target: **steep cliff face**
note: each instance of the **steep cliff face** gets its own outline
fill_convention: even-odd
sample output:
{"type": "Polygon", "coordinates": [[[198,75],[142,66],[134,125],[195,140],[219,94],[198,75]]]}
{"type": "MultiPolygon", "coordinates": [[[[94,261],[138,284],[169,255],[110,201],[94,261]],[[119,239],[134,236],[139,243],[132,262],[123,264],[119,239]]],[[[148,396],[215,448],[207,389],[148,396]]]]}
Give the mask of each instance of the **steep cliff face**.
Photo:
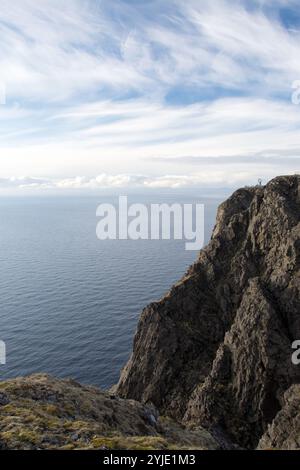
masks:
{"type": "Polygon", "coordinates": [[[213,429],[219,429],[240,445],[254,448],[284,404],[284,393],[292,384],[300,383],[300,367],[292,364],[292,342],[300,337],[300,175],[275,178],[264,187],[246,188],[238,190],[219,208],[215,227],[210,244],[201,251],[198,259],[179,283],[175,285],[163,299],[148,306],[142,313],[135,338],[132,356],[123,371],[116,391],[120,396],[153,403],[160,410],[186,422],[201,423],[213,429]]]}

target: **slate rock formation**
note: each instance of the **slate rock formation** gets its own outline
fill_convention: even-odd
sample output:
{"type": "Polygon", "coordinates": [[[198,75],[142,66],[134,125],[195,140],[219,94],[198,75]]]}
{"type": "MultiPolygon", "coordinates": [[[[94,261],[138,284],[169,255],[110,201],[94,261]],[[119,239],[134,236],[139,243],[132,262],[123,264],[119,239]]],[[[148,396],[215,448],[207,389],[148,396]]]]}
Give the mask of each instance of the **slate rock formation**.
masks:
{"type": "MultiPolygon", "coordinates": [[[[142,313],[135,336],[132,356],[122,372],[116,391],[120,396],[154,404],[160,411],[184,422],[204,425],[212,431],[222,433],[240,446],[250,448],[296,446],[291,435],[287,444],[282,434],[287,426],[286,417],[295,413],[295,407],[299,409],[299,390],[292,384],[300,384],[300,367],[292,363],[292,342],[300,337],[300,175],[276,177],[266,185],[240,189],[219,207],[216,224],[210,243],[200,252],[198,260],[164,298],[146,307],[142,313]]],[[[299,414],[295,418],[294,434],[300,431],[299,414]]]]}

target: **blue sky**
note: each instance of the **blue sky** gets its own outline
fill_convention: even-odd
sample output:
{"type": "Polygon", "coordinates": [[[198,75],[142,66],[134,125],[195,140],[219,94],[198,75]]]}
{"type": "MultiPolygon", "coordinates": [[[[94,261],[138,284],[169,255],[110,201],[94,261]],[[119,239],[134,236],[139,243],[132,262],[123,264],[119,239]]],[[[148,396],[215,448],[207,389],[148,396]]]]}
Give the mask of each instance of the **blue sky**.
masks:
{"type": "Polygon", "coordinates": [[[292,103],[293,82],[300,80],[300,9],[295,0],[213,0],[13,0],[1,0],[0,9],[0,130],[0,191],[81,190],[136,187],[141,188],[230,187],[255,183],[259,177],[265,181],[278,174],[298,172],[300,151],[300,107],[292,103]]]}

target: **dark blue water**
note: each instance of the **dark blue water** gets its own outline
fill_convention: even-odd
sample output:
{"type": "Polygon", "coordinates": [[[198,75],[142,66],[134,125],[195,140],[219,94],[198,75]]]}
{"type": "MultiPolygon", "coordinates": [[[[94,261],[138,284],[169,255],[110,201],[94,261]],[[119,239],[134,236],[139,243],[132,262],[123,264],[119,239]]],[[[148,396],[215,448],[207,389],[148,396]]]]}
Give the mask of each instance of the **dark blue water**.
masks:
{"type": "MultiPolygon", "coordinates": [[[[141,310],[150,302],[160,298],[196,258],[197,252],[185,251],[184,241],[129,241],[99,241],[96,237],[96,209],[99,202],[116,202],[118,198],[96,197],[50,197],[32,198],[0,198],[0,339],[7,343],[7,364],[0,366],[0,379],[38,372],[45,372],[64,377],[72,377],[85,383],[94,384],[106,388],[117,382],[121,368],[129,357],[134,333],[141,310]]],[[[196,202],[205,204],[205,222],[206,240],[210,237],[219,200],[187,197],[181,196],[147,197],[147,202],[165,203],[178,202],[196,202]]],[[[145,197],[133,196],[129,202],[146,202],[145,197]]]]}

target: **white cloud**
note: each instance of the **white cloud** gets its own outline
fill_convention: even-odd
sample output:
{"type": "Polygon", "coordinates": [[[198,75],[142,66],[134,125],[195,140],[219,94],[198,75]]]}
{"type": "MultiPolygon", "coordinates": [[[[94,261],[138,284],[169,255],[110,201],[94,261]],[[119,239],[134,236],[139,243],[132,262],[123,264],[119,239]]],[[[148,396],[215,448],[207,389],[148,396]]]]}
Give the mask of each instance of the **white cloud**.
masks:
{"type": "MultiPolygon", "coordinates": [[[[49,126],[49,131],[37,138],[38,129],[31,129],[32,135],[22,136],[23,141],[22,145],[15,145],[13,135],[0,136],[1,154],[4,156],[0,171],[0,175],[7,178],[18,170],[20,176],[25,174],[64,179],[75,173],[79,175],[93,175],[103,172],[114,175],[116,169],[123,174],[135,174],[137,167],[141,173],[157,176],[170,173],[170,167],[174,173],[182,174],[182,161],[176,160],[186,156],[213,158],[223,156],[234,156],[237,169],[239,164],[239,158],[268,151],[272,149],[286,157],[294,154],[295,150],[300,149],[300,107],[287,103],[260,99],[240,98],[227,98],[211,102],[186,106],[168,106],[146,100],[119,102],[101,102],[88,106],[70,108],[51,120],[40,121],[40,127],[49,126]],[[54,123],[61,133],[48,136],[54,123]]],[[[294,161],[294,172],[299,168],[299,158],[285,163],[284,157],[277,171],[289,171],[294,161]]],[[[258,173],[265,162],[256,160],[252,162],[258,173]]],[[[189,162],[183,170],[188,175],[194,171],[189,162]]],[[[205,162],[198,161],[196,165],[205,171],[205,162]]],[[[267,166],[272,169],[272,160],[267,166]]]]}
{"type": "Polygon", "coordinates": [[[106,49],[106,43],[115,41],[118,49],[122,41],[117,26],[105,16],[100,4],[91,1],[69,0],[44,0],[40,2],[33,0],[17,0],[13,2],[2,0],[0,6],[1,21],[0,26],[1,47],[0,56],[1,80],[5,82],[7,87],[7,92],[11,97],[26,98],[48,102],[65,100],[81,93],[95,92],[100,87],[107,87],[113,90],[126,86],[128,89],[141,86],[141,83],[147,83],[148,79],[142,76],[135,71],[134,67],[120,59],[117,54],[110,54],[106,49]]]}
{"type": "MultiPolygon", "coordinates": [[[[274,170],[270,172],[268,165],[262,166],[258,175],[254,168],[245,168],[241,165],[233,171],[229,172],[224,169],[213,169],[208,167],[204,170],[199,172],[194,172],[193,175],[177,174],[167,174],[163,176],[152,176],[121,174],[114,175],[102,174],[92,178],[78,176],[73,178],[57,179],[41,179],[29,177],[24,177],[0,178],[0,193],[6,193],[11,191],[29,194],[35,194],[41,192],[60,194],[68,192],[83,192],[88,193],[110,189],[117,190],[128,191],[132,189],[149,189],[155,190],[159,189],[206,188],[217,187],[222,188],[256,184],[259,176],[266,183],[271,177],[275,177],[276,173],[274,170]]],[[[290,170],[286,174],[294,174],[294,170],[290,170]]]]}
{"type": "Polygon", "coordinates": [[[151,19],[147,14],[147,6],[142,3],[130,5],[116,0],[115,6],[107,0],[101,2],[77,0],[45,0],[38,2],[34,0],[2,0],[0,7],[2,21],[0,25],[1,49],[0,53],[1,79],[6,82],[8,93],[15,97],[57,102],[84,93],[91,95],[97,91],[116,94],[130,89],[149,94],[163,93],[174,84],[215,86],[234,88],[255,83],[256,87],[267,86],[271,89],[287,90],[291,80],[300,77],[299,53],[299,35],[291,33],[273,16],[267,16],[262,9],[246,9],[244,2],[224,0],[182,1],[170,0],[163,5],[159,2],[152,2],[153,13],[151,19]]]}
{"type": "MultiPolygon", "coordinates": [[[[213,184],[234,183],[236,178],[252,180],[263,173],[267,177],[275,173],[270,161],[254,159],[248,170],[240,159],[272,149],[283,152],[287,157],[300,147],[300,107],[291,105],[291,83],[300,77],[300,40],[295,28],[286,28],[280,20],[276,7],[296,5],[293,1],[255,1],[250,9],[243,0],[188,0],[184,2],[177,0],[142,2],[75,0],[2,0],[0,4],[0,55],[1,81],[7,84],[7,104],[0,107],[0,176],[7,182],[11,175],[29,175],[42,181],[31,181],[31,187],[81,188],[116,187],[135,185],[158,187],[165,184],[169,187],[192,185],[208,179],[213,184]],[[200,161],[193,163],[184,161],[185,155],[210,158],[229,156],[237,157],[231,168],[220,161],[213,165],[200,161]],[[149,175],[142,183],[135,172],[149,175]],[[189,93],[196,96],[189,105],[189,93]],[[74,174],[90,176],[72,178],[74,174]]],[[[276,171],[298,171],[297,155],[294,162],[276,164],[276,171]]]]}

